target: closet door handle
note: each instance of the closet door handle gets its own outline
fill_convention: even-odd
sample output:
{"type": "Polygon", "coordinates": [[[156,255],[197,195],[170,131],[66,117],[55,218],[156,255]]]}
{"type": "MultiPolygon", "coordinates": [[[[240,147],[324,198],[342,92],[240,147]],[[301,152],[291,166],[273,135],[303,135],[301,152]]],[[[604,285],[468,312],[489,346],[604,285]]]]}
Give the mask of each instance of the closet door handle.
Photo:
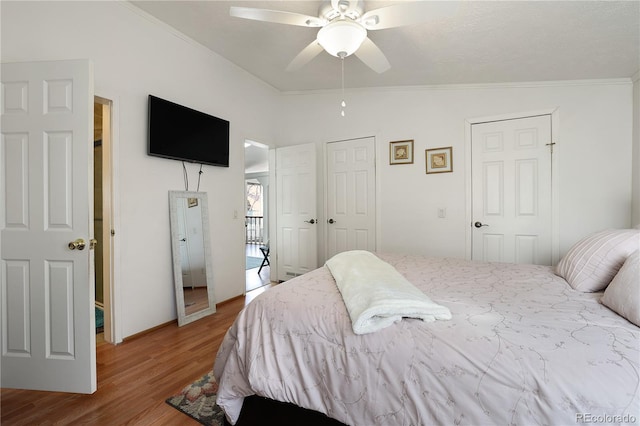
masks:
{"type": "Polygon", "coordinates": [[[482,223],[478,221],[474,223],[474,225],[476,228],[480,228],[485,226],[487,227],[490,225],[486,224],[482,224],[482,223]]]}

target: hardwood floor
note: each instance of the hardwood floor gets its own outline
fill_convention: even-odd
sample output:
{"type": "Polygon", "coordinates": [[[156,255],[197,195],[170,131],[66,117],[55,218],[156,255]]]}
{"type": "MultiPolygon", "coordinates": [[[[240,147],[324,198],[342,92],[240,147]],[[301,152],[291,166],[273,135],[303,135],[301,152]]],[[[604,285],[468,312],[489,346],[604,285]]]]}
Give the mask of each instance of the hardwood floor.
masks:
{"type": "Polygon", "coordinates": [[[218,305],[216,314],[179,328],[176,323],[165,326],[115,346],[104,342],[97,346],[97,360],[98,390],[92,395],[0,389],[1,409],[0,424],[4,425],[125,425],[197,425],[200,424],[165,403],[165,399],[180,392],[184,386],[193,382],[212,368],[217,350],[226,331],[244,305],[259,293],[266,291],[267,287],[218,305]]]}

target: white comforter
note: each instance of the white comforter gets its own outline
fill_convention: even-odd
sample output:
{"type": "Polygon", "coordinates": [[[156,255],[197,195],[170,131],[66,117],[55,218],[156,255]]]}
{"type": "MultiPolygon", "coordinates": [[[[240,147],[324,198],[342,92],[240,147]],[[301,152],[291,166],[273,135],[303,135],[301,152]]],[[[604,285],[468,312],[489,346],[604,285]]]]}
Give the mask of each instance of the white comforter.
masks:
{"type": "Polygon", "coordinates": [[[576,292],[545,266],[476,263],[453,259],[432,259],[415,256],[379,255],[436,302],[450,309],[452,320],[429,322],[408,319],[367,335],[354,335],[347,311],[330,273],[326,266],[272,288],[249,304],[230,328],[218,352],[213,371],[219,384],[218,403],[235,424],[245,396],[255,394],[316,410],[349,425],[424,425],[447,424],[476,425],[538,424],[559,425],[580,424],[594,418],[614,423],[640,422],[640,329],[599,303],[599,294],[576,292]]]}

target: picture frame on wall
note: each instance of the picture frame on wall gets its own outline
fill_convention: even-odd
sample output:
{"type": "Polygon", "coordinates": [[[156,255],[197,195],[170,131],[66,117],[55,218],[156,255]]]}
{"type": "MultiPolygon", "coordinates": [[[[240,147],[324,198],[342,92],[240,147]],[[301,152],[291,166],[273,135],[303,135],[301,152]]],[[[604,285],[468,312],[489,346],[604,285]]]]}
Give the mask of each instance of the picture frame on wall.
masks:
{"type": "Polygon", "coordinates": [[[428,149],[425,151],[426,159],[426,174],[441,173],[453,172],[452,157],[452,147],[443,147],[441,148],[428,149]]]}
{"type": "Polygon", "coordinates": [[[400,141],[394,141],[390,142],[390,165],[403,164],[413,164],[414,160],[413,151],[413,140],[404,140],[400,141]]]}

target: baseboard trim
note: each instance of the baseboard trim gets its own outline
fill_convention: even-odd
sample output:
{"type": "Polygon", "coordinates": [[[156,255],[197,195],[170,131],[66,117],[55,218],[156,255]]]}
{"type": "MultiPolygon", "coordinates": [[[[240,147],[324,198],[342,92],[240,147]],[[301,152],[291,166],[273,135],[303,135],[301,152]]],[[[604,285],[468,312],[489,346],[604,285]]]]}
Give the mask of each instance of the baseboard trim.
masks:
{"type": "Polygon", "coordinates": [[[134,334],[130,336],[123,338],[123,343],[124,343],[137,339],[157,330],[173,324],[177,324],[177,319],[172,320],[148,329],[142,331],[134,334]]]}
{"type": "MultiPolygon", "coordinates": [[[[131,341],[137,339],[155,331],[170,325],[177,324],[177,319],[176,319],[158,325],[154,327],[147,329],[132,335],[124,338],[123,343],[131,341]]],[[[246,297],[243,295],[239,295],[231,298],[216,304],[216,307],[224,305],[237,300],[246,297]]]]}
{"type": "Polygon", "coordinates": [[[245,295],[241,295],[243,294],[225,300],[216,304],[216,307],[221,306],[245,297],[245,295]]]}

